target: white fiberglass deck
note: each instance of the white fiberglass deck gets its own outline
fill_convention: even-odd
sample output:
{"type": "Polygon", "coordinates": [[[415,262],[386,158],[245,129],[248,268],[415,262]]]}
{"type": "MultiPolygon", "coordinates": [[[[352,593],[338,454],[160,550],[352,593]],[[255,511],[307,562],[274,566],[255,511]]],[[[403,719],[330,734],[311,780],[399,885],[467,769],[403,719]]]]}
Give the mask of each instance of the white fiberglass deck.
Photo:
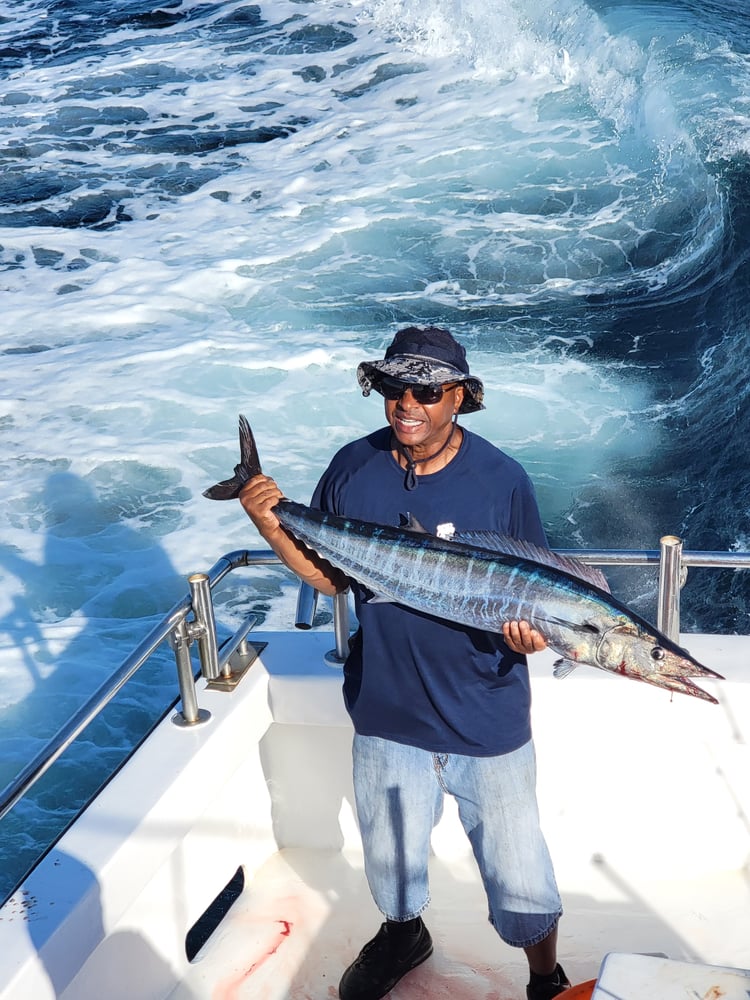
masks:
{"type": "MultiPolygon", "coordinates": [[[[340,673],[323,663],[331,635],[297,633],[256,636],[269,644],[234,695],[200,690],[200,705],[213,713],[210,724],[187,733],[166,721],[61,842],[3,911],[0,926],[0,994],[4,1000],[121,998],[333,1000],[341,972],[381,922],[365,884],[352,804],[349,724],[340,699],[340,673]],[[239,866],[245,871],[245,890],[192,963],[185,956],[185,934],[239,866]]],[[[750,639],[689,636],[685,645],[729,680],[710,686],[722,703],[717,706],[583,668],[562,682],[551,677],[552,653],[532,659],[540,805],[566,911],[560,926],[560,956],[573,982],[596,978],[605,955],[614,952],[663,953],[671,958],[741,968],[750,968],[750,639]]],[[[527,976],[523,954],[502,944],[487,922],[485,900],[451,802],[434,837],[431,905],[425,916],[435,942],[435,955],[392,991],[397,1000],[522,1000],[527,976]]],[[[624,1000],[657,1000],[640,994],[624,1000]]]]}
{"type": "MultiPolygon", "coordinates": [[[[340,974],[381,921],[364,887],[359,859],[337,853],[289,849],[276,854],[262,869],[252,888],[241,897],[204,953],[196,959],[183,984],[172,995],[177,1000],[192,998],[249,998],[269,1000],[335,1000],[340,974]]],[[[747,961],[747,938],[728,949],[712,933],[704,934],[704,925],[724,923],[733,912],[737,928],[747,931],[748,885],[730,876],[713,885],[707,879],[696,883],[686,892],[684,886],[652,885],[649,902],[638,897],[633,887],[615,884],[605,875],[591,878],[585,892],[579,883],[571,889],[561,882],[567,910],[560,937],[561,958],[574,983],[596,978],[604,954],[613,949],[645,953],[656,950],[693,961],[708,955],[742,954],[747,961]],[[657,910],[664,895],[671,898],[661,913],[657,910]]],[[[395,1000],[522,1000],[527,976],[520,954],[502,944],[484,918],[484,896],[469,863],[435,858],[432,866],[433,902],[425,916],[435,943],[435,955],[392,991],[395,1000]]],[[[651,992],[648,1000],[663,1000],[651,992]]]]}

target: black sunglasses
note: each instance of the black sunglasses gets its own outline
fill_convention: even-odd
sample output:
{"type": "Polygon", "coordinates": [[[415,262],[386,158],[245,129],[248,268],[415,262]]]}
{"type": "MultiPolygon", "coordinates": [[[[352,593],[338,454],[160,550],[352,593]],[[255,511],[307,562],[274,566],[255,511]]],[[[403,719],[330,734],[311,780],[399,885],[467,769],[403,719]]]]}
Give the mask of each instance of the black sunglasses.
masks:
{"type": "Polygon", "coordinates": [[[409,389],[416,402],[422,405],[434,405],[441,400],[446,390],[456,387],[460,383],[447,383],[440,385],[429,385],[409,383],[387,376],[383,376],[375,387],[386,400],[394,401],[400,399],[409,389]]]}

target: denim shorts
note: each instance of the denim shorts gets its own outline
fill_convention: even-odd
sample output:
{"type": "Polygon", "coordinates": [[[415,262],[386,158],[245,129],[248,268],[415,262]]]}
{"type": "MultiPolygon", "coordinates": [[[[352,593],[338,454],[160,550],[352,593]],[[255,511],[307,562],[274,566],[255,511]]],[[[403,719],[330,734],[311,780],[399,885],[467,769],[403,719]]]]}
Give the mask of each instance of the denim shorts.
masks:
{"type": "Polygon", "coordinates": [[[435,753],[391,741],[356,734],[353,748],[355,797],[364,853],[366,875],[375,904],[388,919],[402,921],[418,916],[430,902],[428,867],[431,831],[440,818],[445,792],[455,797],[462,824],[472,846],[488,900],[490,922],[506,944],[527,948],[543,940],[554,928],[563,910],[548,849],[540,828],[536,794],[536,767],[533,741],[510,753],[489,758],[435,753]]]}

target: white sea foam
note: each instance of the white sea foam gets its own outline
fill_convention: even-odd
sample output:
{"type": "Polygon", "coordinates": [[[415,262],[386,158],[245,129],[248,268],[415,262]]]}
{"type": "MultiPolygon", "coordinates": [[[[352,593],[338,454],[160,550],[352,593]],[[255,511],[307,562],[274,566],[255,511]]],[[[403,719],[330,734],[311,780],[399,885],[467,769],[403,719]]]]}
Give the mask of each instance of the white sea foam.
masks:
{"type": "MultiPolygon", "coordinates": [[[[291,471],[290,489],[305,497],[335,443],[372,426],[373,404],[356,400],[352,373],[362,353],[383,346],[401,315],[447,310],[459,332],[472,332],[460,314],[560,300],[627,282],[649,284],[651,268],[634,268],[627,255],[647,231],[654,177],[634,169],[648,147],[626,152],[606,123],[584,110],[590,91],[560,104],[572,78],[571,61],[581,56],[632,71],[632,41],[612,38],[582,5],[572,4],[542,38],[548,8],[502,4],[494,8],[436,2],[432,5],[331,5],[321,23],[363,12],[374,18],[347,50],[314,53],[323,80],[303,83],[298,73],[312,61],[304,53],[281,61],[259,53],[251,77],[240,69],[248,53],[225,49],[226,72],[200,77],[210,55],[200,31],[173,44],[176,27],[142,50],[139,33],[120,28],[107,38],[108,46],[71,67],[33,66],[12,73],[12,85],[30,99],[15,122],[16,136],[25,141],[52,116],[72,133],[113,104],[141,109],[152,122],[194,122],[206,113],[228,121],[241,105],[277,101],[285,113],[310,115],[311,123],[286,139],[210,153],[200,162],[216,169],[216,177],[180,198],[161,200],[145,189],[130,202],[134,220],[110,230],[27,226],[3,232],[3,245],[24,258],[25,266],[2,273],[9,346],[42,344],[48,352],[3,357],[6,498],[17,512],[42,490],[49,469],[62,466],[73,475],[88,476],[104,463],[133,461],[178,475],[192,499],[180,513],[196,537],[237,517],[197,500],[205,480],[222,472],[214,446],[223,440],[222,460],[232,466],[235,411],[248,409],[262,439],[271,430],[268,453],[291,471]],[[496,34],[496,18],[513,44],[501,49],[508,79],[480,73],[490,56],[477,56],[479,41],[496,34]],[[114,75],[130,84],[114,99],[96,83],[114,75]],[[373,75],[388,64],[408,71],[372,86],[373,75]],[[59,266],[34,266],[39,247],[61,257],[59,266]],[[546,100],[566,113],[539,117],[546,100]],[[564,41],[568,80],[557,72],[564,41]],[[300,399],[302,407],[309,430],[300,433],[300,399]],[[88,266],[62,270],[77,259],[88,266]],[[353,56],[349,71],[336,70],[353,56]]],[[[598,368],[541,345],[523,359],[481,357],[493,411],[514,417],[483,425],[490,435],[526,460],[525,442],[535,442],[540,464],[577,471],[572,482],[589,474],[597,445],[608,454],[632,449],[632,428],[619,415],[648,407],[650,394],[637,374],[608,384],[598,368]],[[571,419],[557,418],[551,443],[549,414],[567,400],[571,419]],[[497,376],[513,363],[512,385],[497,376]]],[[[101,140],[70,156],[104,175],[111,169],[126,184],[137,171],[181,162],[105,140],[110,124],[90,125],[101,140]]],[[[160,542],[180,557],[179,573],[210,554],[206,542],[188,543],[178,526],[160,542]]],[[[683,265],[678,243],[674,253],[657,265],[665,280],[683,265]]],[[[65,145],[35,157],[36,170],[60,158],[65,145]]],[[[13,543],[28,554],[34,543],[16,530],[13,543]]],[[[24,586],[11,578],[4,589],[6,603],[24,586]]],[[[709,251],[718,234],[703,231],[700,249],[709,251]]],[[[702,175],[697,159],[683,169],[702,175]]]]}
{"type": "MultiPolygon", "coordinates": [[[[0,195],[0,282],[4,330],[0,358],[0,645],[4,710],[25,709],[36,698],[46,714],[62,686],[79,703],[183,590],[185,577],[228,550],[259,543],[237,504],[211,504],[200,492],[237,462],[236,414],[248,414],[266,468],[290,496],[305,501],[333,450],[381,422],[380,400],[360,397],[355,369],[362,357],[380,356],[396,328],[411,322],[447,324],[467,344],[473,368],[485,379],[487,410],[465,422],[522,460],[533,475],[551,529],[581,519],[592,494],[620,465],[665,447],[664,395],[639,327],[623,332],[606,303],[644,303],[664,289],[688,288],[725,239],[723,194],[703,161],[745,148],[747,61],[730,43],[609,11],[606,20],[582,4],[387,0],[261,5],[263,22],[246,32],[238,3],[182,6],[195,20],[147,31],[119,20],[68,60],[30,56],[6,72],[0,110],[4,138],[0,195]],[[287,129],[265,142],[236,140],[240,129],[287,129]],[[85,195],[99,221],[75,222],[85,195]],[[711,68],[712,91],[694,69],[697,60],[711,68]],[[313,28],[340,39],[327,47],[313,28]],[[627,347],[607,348],[615,334],[627,347]]],[[[274,626],[289,618],[294,586],[286,576],[265,569],[251,574],[260,596],[233,584],[225,616],[232,617],[254,600],[274,626]]],[[[0,31],[4,43],[43,25],[37,4],[19,5],[0,31]]],[[[649,545],[635,519],[640,485],[618,478],[619,503],[633,515],[631,545],[649,545]]]]}

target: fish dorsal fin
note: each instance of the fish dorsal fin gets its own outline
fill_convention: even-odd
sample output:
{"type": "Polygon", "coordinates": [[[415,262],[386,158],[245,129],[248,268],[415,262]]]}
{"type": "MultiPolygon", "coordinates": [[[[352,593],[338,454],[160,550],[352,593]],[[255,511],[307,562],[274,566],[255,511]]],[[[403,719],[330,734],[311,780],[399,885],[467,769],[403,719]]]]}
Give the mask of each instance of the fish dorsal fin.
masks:
{"type": "MultiPolygon", "coordinates": [[[[605,576],[599,569],[570,556],[564,556],[530,542],[517,539],[493,531],[472,531],[453,534],[449,540],[455,542],[532,561],[570,574],[608,593],[610,589],[605,576]]],[[[408,513],[400,515],[401,526],[407,530],[422,534],[430,534],[413,514],[408,513]]]]}
{"type": "Polygon", "coordinates": [[[530,542],[517,539],[490,531],[474,531],[454,534],[451,540],[460,543],[529,560],[570,574],[608,593],[610,589],[605,576],[599,569],[570,556],[564,556],[530,542]]]}
{"type": "Polygon", "coordinates": [[[411,513],[407,512],[406,514],[400,514],[400,526],[407,530],[422,534],[430,534],[424,526],[411,513]]]}

